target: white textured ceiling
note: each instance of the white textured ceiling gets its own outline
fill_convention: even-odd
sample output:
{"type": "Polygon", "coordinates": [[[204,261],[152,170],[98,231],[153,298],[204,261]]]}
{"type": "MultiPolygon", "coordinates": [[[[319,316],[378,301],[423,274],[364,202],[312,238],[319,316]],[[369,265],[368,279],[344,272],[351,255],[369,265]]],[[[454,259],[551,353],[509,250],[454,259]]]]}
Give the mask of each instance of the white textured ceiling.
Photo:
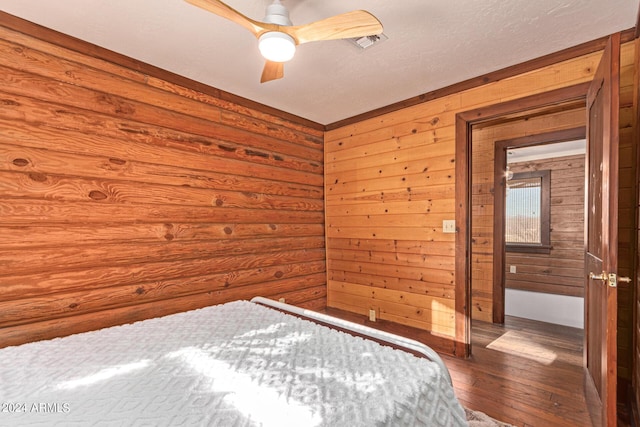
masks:
{"type": "MultiPolygon", "coordinates": [[[[311,43],[300,46],[293,60],[286,64],[284,79],[259,84],[263,64],[255,38],[243,28],[180,0],[0,0],[0,10],[87,41],[223,90],[323,124],[328,124],[465,80],[608,35],[635,26],[639,0],[284,0],[295,26],[356,9],[365,9],[378,16],[389,39],[363,51],[344,40],[311,43]]],[[[262,20],[268,0],[227,0],[228,4],[251,18],[262,20]]]]}

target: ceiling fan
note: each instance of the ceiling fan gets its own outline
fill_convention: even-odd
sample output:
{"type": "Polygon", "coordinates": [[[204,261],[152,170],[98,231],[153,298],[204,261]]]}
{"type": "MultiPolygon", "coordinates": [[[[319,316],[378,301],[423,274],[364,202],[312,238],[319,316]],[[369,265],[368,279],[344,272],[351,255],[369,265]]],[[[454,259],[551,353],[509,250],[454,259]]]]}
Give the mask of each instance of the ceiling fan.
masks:
{"type": "Polygon", "coordinates": [[[382,23],[369,12],[358,10],[341,14],[300,26],[294,26],[290,20],[288,10],[281,4],[280,0],[275,0],[267,8],[263,23],[249,18],[219,0],[184,0],[191,4],[218,15],[240,25],[250,31],[258,40],[260,52],[266,60],[261,79],[261,83],[282,78],[284,74],[284,63],[293,57],[297,45],[309,42],[316,41],[363,37],[381,34],[383,30],[382,23]]]}

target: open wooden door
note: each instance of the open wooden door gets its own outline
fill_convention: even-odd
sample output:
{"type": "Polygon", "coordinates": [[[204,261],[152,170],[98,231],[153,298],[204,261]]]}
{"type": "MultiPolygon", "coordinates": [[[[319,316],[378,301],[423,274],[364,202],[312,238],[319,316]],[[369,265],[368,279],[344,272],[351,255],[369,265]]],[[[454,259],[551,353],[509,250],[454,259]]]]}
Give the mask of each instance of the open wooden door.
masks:
{"type": "Polygon", "coordinates": [[[585,360],[587,375],[587,388],[595,387],[597,408],[592,415],[595,426],[616,426],[617,332],[617,265],[618,231],[617,217],[618,209],[618,164],[620,35],[610,37],[594,79],[587,94],[587,157],[585,218],[586,222],[585,241],[585,360]]]}

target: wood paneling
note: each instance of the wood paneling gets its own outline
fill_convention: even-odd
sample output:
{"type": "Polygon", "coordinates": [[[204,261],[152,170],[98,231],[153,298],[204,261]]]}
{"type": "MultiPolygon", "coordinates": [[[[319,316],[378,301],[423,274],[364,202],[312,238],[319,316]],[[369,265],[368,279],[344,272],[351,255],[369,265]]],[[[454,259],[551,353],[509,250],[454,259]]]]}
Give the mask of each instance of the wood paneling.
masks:
{"type": "Polygon", "coordinates": [[[0,200],[0,346],[63,335],[259,295],[267,296],[310,308],[325,308],[326,287],[322,128],[304,120],[187,81],[135,61],[13,18],[1,21],[0,36],[0,200]]]}
{"type": "MultiPolygon", "coordinates": [[[[494,239],[495,171],[495,147],[497,141],[513,140],[525,137],[532,138],[536,135],[546,134],[585,126],[586,114],[582,106],[559,110],[553,109],[548,113],[542,112],[527,114],[523,117],[507,120],[498,120],[479,126],[474,126],[472,133],[473,152],[472,157],[472,253],[473,267],[471,273],[472,303],[472,319],[490,322],[495,320],[494,305],[494,293],[497,287],[494,269],[496,246],[494,239]]],[[[581,215],[584,209],[581,205],[572,209],[581,215]]],[[[579,257],[583,258],[584,253],[580,252],[579,257]]],[[[583,231],[579,235],[582,240],[583,231]]],[[[577,249],[583,248],[581,243],[577,249]]],[[[554,188],[552,184],[552,199],[554,188]]],[[[503,298],[500,294],[496,298],[503,298]]]]}
{"type": "Polygon", "coordinates": [[[526,171],[551,170],[551,201],[550,205],[551,233],[551,251],[547,254],[543,254],[506,252],[505,269],[505,288],[582,297],[584,293],[584,255],[583,251],[584,241],[584,154],[536,161],[510,164],[510,169],[515,173],[526,171]],[[510,266],[516,266],[516,273],[509,273],[510,266]]]}
{"type": "MultiPolygon", "coordinates": [[[[328,306],[337,308],[341,303],[341,298],[349,294],[353,305],[341,308],[362,314],[388,303],[387,307],[379,313],[380,319],[400,321],[409,326],[432,331],[444,319],[452,319],[444,334],[451,339],[449,350],[456,353],[456,342],[465,343],[464,314],[458,300],[465,294],[463,289],[456,289],[455,264],[464,261],[461,256],[455,257],[456,235],[443,233],[442,220],[456,218],[457,203],[463,203],[455,193],[455,135],[465,129],[456,129],[456,113],[540,94],[590,81],[602,52],[597,51],[572,58],[455,92],[381,114],[343,123],[338,127],[331,127],[325,134],[325,174],[328,289],[328,306]],[[412,298],[414,294],[423,296],[425,287],[410,287],[417,281],[427,281],[448,303],[443,305],[436,299],[412,298]],[[341,248],[350,243],[350,258],[344,260],[345,252],[341,248]],[[420,261],[421,256],[427,264],[432,256],[439,261],[429,265],[420,261]],[[397,259],[410,260],[404,265],[397,265],[397,259]],[[405,283],[398,282],[399,276],[413,281],[405,283]],[[431,314],[426,317],[415,317],[418,312],[431,314]],[[382,254],[375,248],[385,248],[382,254]]],[[[484,177],[477,188],[487,193],[478,199],[486,201],[491,191],[492,173],[484,177]]],[[[476,247],[489,246],[490,229],[480,230],[482,238],[475,242],[476,247]]],[[[473,213],[493,215],[492,204],[479,203],[473,213]]],[[[623,64],[633,63],[633,51],[623,49],[623,64]]]]}
{"type": "MultiPolygon", "coordinates": [[[[637,77],[636,58],[638,54],[636,50],[637,43],[629,43],[622,46],[621,57],[620,84],[619,173],[618,220],[618,275],[634,278],[636,274],[635,269],[636,228],[633,218],[633,213],[637,204],[637,186],[635,177],[637,172],[637,140],[635,112],[637,108],[634,85],[637,77]]],[[[632,283],[618,282],[618,318],[617,347],[618,353],[617,366],[618,378],[624,379],[623,396],[627,395],[626,385],[631,381],[633,353],[633,326],[634,292],[632,283]]]]}
{"type": "MultiPolygon", "coordinates": [[[[629,288],[632,294],[631,320],[630,325],[631,346],[630,357],[632,367],[631,372],[631,383],[629,400],[633,409],[635,425],[640,424],[640,275],[637,268],[640,264],[640,170],[636,167],[634,181],[636,186],[634,210],[627,211],[627,215],[632,216],[635,222],[634,231],[635,244],[631,255],[634,259],[636,268],[629,288]]],[[[635,149],[635,155],[631,160],[635,160],[636,166],[640,161],[640,151],[637,146],[640,135],[638,127],[640,120],[640,39],[636,39],[634,44],[636,49],[635,68],[633,79],[633,86],[630,93],[632,109],[632,119],[631,139],[635,149]]],[[[636,26],[636,37],[640,26],[636,26]]],[[[625,97],[621,95],[621,102],[625,97]]],[[[629,133],[628,129],[625,134],[629,133]]]]}

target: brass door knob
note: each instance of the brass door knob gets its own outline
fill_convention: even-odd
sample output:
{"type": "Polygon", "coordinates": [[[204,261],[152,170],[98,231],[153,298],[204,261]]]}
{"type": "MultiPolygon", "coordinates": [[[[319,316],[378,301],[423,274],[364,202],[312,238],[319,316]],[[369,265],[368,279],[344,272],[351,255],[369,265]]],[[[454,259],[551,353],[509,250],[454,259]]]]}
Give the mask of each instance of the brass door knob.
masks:
{"type": "Polygon", "coordinates": [[[631,279],[628,277],[619,277],[614,273],[607,274],[604,270],[602,273],[598,274],[591,272],[589,274],[589,279],[594,280],[599,280],[606,284],[610,287],[617,287],[618,282],[630,283],[631,279]]]}

